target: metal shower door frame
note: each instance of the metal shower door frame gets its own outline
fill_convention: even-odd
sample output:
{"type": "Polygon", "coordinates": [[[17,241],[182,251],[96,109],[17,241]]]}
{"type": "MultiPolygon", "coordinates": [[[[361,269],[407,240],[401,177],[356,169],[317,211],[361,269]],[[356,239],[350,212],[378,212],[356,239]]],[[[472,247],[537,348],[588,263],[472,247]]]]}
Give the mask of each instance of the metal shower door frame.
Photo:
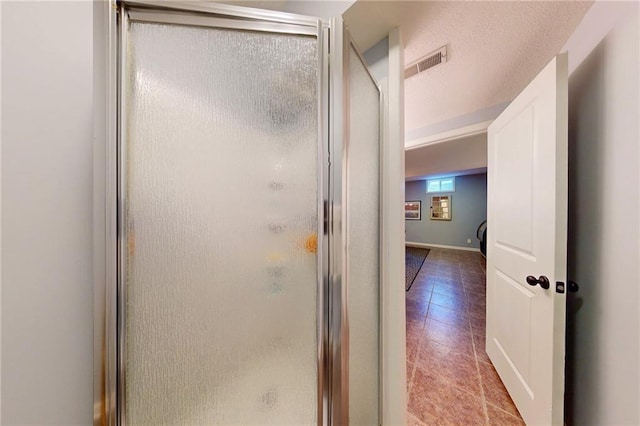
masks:
{"type": "MultiPolygon", "coordinates": [[[[119,425],[126,425],[126,287],[126,259],[128,235],[123,219],[126,213],[125,203],[127,186],[125,168],[126,164],[127,126],[127,107],[126,103],[127,83],[125,78],[127,61],[126,51],[129,22],[143,22],[240,30],[313,36],[317,38],[319,61],[320,65],[325,61],[322,40],[322,23],[316,19],[302,17],[298,20],[285,15],[281,21],[277,14],[269,14],[268,19],[254,17],[265,15],[261,13],[253,14],[251,10],[223,5],[211,4],[207,11],[214,16],[200,14],[203,4],[196,4],[198,11],[186,10],[183,3],[178,4],[179,9],[161,10],[152,7],[152,2],[134,2],[120,3],[118,10],[118,111],[117,172],[118,186],[117,205],[118,213],[117,252],[117,281],[116,304],[117,308],[116,327],[117,331],[116,344],[116,417],[119,425]]],[[[327,372],[325,359],[328,345],[324,339],[328,325],[327,316],[328,308],[325,295],[326,279],[329,273],[325,268],[324,260],[328,254],[324,252],[327,236],[320,234],[318,238],[318,260],[317,283],[317,313],[318,359],[317,366],[318,388],[318,417],[319,423],[330,417],[327,404],[330,399],[330,389],[325,385],[327,372]]],[[[325,190],[329,163],[324,145],[326,131],[322,127],[323,106],[321,94],[326,91],[322,85],[322,77],[318,69],[319,75],[318,95],[319,99],[318,136],[318,192],[322,199],[318,203],[318,230],[324,229],[324,214],[325,190]]],[[[161,3],[166,9],[168,3],[161,3]]]]}
{"type": "Polygon", "coordinates": [[[106,48],[105,94],[106,112],[104,127],[106,135],[104,182],[106,199],[97,204],[104,205],[104,234],[98,238],[104,258],[95,262],[103,266],[103,274],[97,273],[95,283],[95,299],[94,424],[107,425],[125,425],[125,343],[124,256],[127,237],[123,224],[126,183],[122,172],[126,160],[124,156],[126,143],[126,83],[123,78],[126,62],[125,48],[129,20],[184,25],[207,26],[265,32],[308,35],[317,37],[320,68],[318,82],[318,161],[319,165],[318,188],[318,223],[317,322],[318,425],[331,425],[331,412],[335,402],[331,399],[329,345],[329,299],[331,280],[329,269],[329,218],[325,216],[333,204],[329,189],[329,139],[327,114],[329,110],[328,69],[328,52],[329,22],[309,17],[209,3],[148,1],[109,2],[106,48]]]}
{"type": "Polygon", "coordinates": [[[348,349],[347,288],[344,280],[346,252],[343,203],[348,199],[344,187],[343,174],[346,163],[345,150],[348,138],[348,47],[353,44],[341,18],[327,20],[276,12],[204,2],[172,2],[152,0],[108,1],[102,3],[102,10],[95,13],[96,52],[97,75],[94,123],[96,133],[94,165],[97,169],[93,184],[96,191],[94,217],[98,225],[94,233],[95,258],[94,295],[94,425],[126,425],[124,405],[125,377],[124,258],[126,238],[123,222],[126,183],[122,171],[125,163],[126,125],[125,83],[123,78],[126,62],[125,48],[128,20],[184,25],[207,26],[255,31],[317,36],[320,68],[318,82],[318,219],[317,330],[318,425],[348,424],[348,349]]]}

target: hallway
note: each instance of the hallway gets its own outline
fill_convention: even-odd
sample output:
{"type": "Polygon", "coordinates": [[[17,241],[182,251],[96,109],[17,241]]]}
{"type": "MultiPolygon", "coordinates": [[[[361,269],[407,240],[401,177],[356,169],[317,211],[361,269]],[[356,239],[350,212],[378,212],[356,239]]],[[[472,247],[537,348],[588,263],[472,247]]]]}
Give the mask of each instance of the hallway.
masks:
{"type": "Polygon", "coordinates": [[[407,360],[408,424],[417,426],[436,425],[520,425],[524,424],[508,394],[484,351],[485,331],[485,260],[479,253],[433,248],[427,257],[411,288],[406,294],[407,324],[407,360]]]}

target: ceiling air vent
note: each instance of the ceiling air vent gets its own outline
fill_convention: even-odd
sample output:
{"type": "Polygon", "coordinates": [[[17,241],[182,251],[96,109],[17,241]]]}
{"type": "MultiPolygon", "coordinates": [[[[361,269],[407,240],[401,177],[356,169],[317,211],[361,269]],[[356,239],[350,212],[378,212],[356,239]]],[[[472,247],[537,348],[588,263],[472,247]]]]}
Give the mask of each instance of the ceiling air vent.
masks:
{"type": "Polygon", "coordinates": [[[439,49],[420,59],[412,64],[406,68],[404,73],[405,79],[409,78],[427,70],[439,64],[446,62],[447,56],[446,50],[446,46],[444,46],[439,49]]]}

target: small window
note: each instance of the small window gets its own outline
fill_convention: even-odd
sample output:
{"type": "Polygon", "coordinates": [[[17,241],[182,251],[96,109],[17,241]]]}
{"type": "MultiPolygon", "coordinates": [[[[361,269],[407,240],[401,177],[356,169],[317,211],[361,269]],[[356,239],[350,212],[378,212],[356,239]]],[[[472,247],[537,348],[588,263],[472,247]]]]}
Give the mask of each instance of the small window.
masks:
{"type": "Polygon", "coordinates": [[[455,192],[455,177],[447,177],[449,178],[433,179],[427,179],[427,193],[451,192],[455,192]]]}

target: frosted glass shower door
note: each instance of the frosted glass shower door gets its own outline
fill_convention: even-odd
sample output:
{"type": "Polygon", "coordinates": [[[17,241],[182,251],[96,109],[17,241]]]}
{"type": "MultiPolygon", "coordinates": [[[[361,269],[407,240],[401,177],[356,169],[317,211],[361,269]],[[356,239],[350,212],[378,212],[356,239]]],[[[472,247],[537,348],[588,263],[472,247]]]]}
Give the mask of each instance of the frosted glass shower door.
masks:
{"type": "Polygon", "coordinates": [[[349,331],[349,421],[352,426],[379,425],[380,366],[380,204],[380,93],[363,60],[353,46],[349,44],[347,53],[348,75],[348,123],[349,131],[346,149],[348,159],[346,176],[347,184],[347,296],[349,331]]]}
{"type": "Polygon", "coordinates": [[[318,341],[317,337],[318,285],[319,178],[322,174],[319,155],[318,91],[321,66],[317,36],[125,20],[122,115],[123,134],[120,149],[121,277],[123,336],[121,352],[124,383],[122,401],[127,424],[318,424],[318,341]]]}

